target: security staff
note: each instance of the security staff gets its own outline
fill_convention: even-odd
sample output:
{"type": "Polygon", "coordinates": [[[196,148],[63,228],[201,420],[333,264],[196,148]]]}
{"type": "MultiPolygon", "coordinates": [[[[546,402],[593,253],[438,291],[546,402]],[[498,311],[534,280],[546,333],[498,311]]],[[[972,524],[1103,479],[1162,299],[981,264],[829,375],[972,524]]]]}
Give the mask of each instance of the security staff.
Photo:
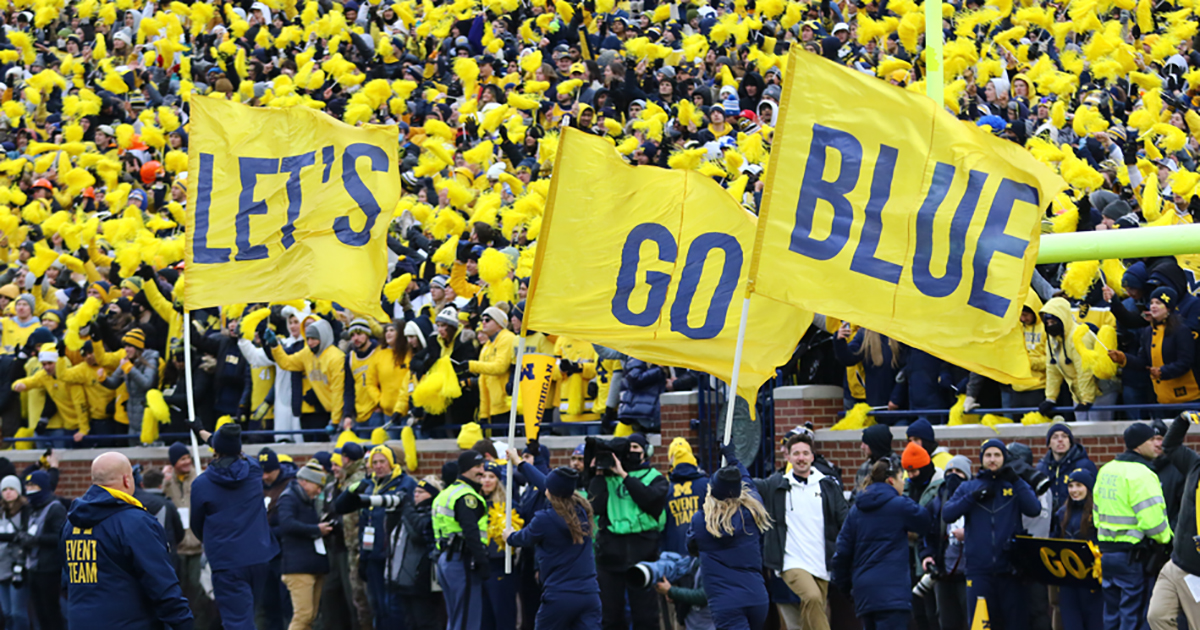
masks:
{"type": "Polygon", "coordinates": [[[121,453],[109,452],[96,457],[92,465],[93,484],[84,496],[74,502],[63,529],[64,573],[68,595],[69,627],[95,627],[99,619],[107,626],[134,630],[164,628],[190,630],[193,626],[193,615],[184,596],[170,556],[162,526],[132,495],[135,488],[133,471],[129,460],[121,453]]]}
{"type": "Polygon", "coordinates": [[[437,573],[447,606],[448,630],[474,630],[481,627],[481,614],[484,605],[482,587],[488,575],[488,559],[486,549],[489,521],[488,513],[479,482],[486,459],[481,453],[472,450],[462,452],[458,458],[459,478],[436,498],[433,507],[433,526],[438,548],[437,573]]]}
{"type": "Polygon", "coordinates": [[[1102,553],[1102,587],[1104,599],[1104,625],[1107,630],[1141,630],[1147,628],[1147,610],[1154,584],[1154,557],[1159,554],[1154,542],[1165,545],[1171,541],[1172,533],[1168,522],[1162,490],[1152,462],[1163,450],[1150,424],[1133,423],[1124,431],[1124,439],[1127,450],[1101,468],[1094,488],[1094,522],[1097,529],[1099,547],[1102,553]]]}

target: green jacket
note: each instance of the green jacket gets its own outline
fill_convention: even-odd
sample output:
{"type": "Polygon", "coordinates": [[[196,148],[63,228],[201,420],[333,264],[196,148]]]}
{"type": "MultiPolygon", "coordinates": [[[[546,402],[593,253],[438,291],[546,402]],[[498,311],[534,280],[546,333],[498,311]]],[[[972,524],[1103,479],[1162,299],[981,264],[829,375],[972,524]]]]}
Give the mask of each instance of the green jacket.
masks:
{"type": "Polygon", "coordinates": [[[1166,507],[1159,479],[1152,468],[1150,462],[1134,452],[1125,452],[1101,468],[1097,477],[1094,490],[1094,521],[1101,546],[1107,546],[1111,549],[1136,544],[1148,537],[1163,544],[1170,542],[1173,535],[1167,518],[1166,507]]]}

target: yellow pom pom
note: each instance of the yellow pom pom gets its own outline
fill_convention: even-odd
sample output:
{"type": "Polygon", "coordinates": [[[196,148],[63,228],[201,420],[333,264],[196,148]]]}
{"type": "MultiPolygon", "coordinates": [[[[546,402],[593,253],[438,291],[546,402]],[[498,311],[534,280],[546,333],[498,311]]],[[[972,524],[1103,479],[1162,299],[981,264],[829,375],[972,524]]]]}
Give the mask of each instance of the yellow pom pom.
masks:
{"type": "Polygon", "coordinates": [[[870,405],[863,403],[857,403],[851,410],[847,412],[844,418],[836,423],[830,428],[833,430],[858,430],[876,424],[875,420],[870,414],[872,410],[870,405]]]}
{"type": "Polygon", "coordinates": [[[1074,299],[1082,299],[1089,291],[1097,279],[1100,267],[1100,261],[1075,261],[1068,264],[1060,284],[1061,288],[1066,295],[1074,299]]]}
{"type": "Polygon", "coordinates": [[[968,414],[964,412],[965,399],[965,395],[959,395],[955,404],[951,407],[948,426],[953,426],[967,424],[977,424],[981,422],[980,416],[976,414],[968,414]]]}
{"type": "Polygon", "coordinates": [[[406,426],[401,431],[401,438],[405,459],[405,465],[409,471],[416,472],[418,465],[418,455],[413,427],[406,426]]]}
{"type": "Polygon", "coordinates": [[[1046,424],[1052,422],[1052,419],[1038,412],[1035,411],[1024,414],[1021,419],[1021,424],[1026,425],[1046,424]]]}
{"type": "Polygon", "coordinates": [[[383,291],[384,295],[389,302],[395,302],[400,299],[412,281],[412,274],[406,273],[385,284],[383,291]]]}

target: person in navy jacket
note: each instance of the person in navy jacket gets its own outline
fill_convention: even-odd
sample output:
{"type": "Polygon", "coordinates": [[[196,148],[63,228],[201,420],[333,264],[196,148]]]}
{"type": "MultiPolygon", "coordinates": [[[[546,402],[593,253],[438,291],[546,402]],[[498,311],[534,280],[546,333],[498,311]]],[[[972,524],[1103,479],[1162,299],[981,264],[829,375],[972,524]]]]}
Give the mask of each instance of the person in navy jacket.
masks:
{"type": "Polygon", "coordinates": [[[192,630],[193,615],[184,596],[170,556],[163,528],[132,495],[135,486],[131,464],[124,455],[109,451],[96,458],[92,466],[93,484],[84,496],[74,502],[62,531],[63,583],[67,585],[69,625],[74,628],[107,627],[131,630],[192,630]]]}
{"type": "Polygon", "coordinates": [[[857,615],[867,630],[905,630],[908,626],[911,613],[912,592],[909,580],[896,579],[909,571],[907,532],[923,534],[930,530],[931,514],[909,498],[903,496],[904,484],[901,465],[893,458],[883,458],[872,466],[868,484],[859,494],[837,539],[837,549],[834,555],[832,581],[836,587],[852,593],[857,615]]]}
{"type": "MultiPolygon", "coordinates": [[[[1092,519],[1093,507],[1092,491],[1095,483],[1095,472],[1081,468],[1068,473],[1068,499],[1055,515],[1055,520],[1059,525],[1060,537],[1075,540],[1097,541],[1097,531],[1092,519]]],[[[1060,586],[1059,606],[1064,630],[1103,630],[1104,600],[1098,580],[1093,586],[1060,586]]]]}
{"type": "Polygon", "coordinates": [[[330,572],[330,564],[323,537],[330,534],[333,528],[331,523],[322,521],[316,507],[315,500],[325,486],[325,474],[319,462],[313,459],[300,469],[279,498],[279,537],[281,548],[280,573],[290,595],[293,613],[291,627],[310,628],[318,610],[325,576],[330,572]]]}
{"type": "Polygon", "coordinates": [[[225,630],[254,630],[255,597],[261,597],[268,585],[269,562],[281,551],[271,532],[262,491],[262,471],[257,461],[242,454],[241,430],[239,425],[231,423],[223,426],[208,439],[217,457],[192,484],[190,521],[193,534],[203,543],[205,553],[211,567],[214,596],[225,630]]]}
{"type": "Polygon", "coordinates": [[[715,626],[723,630],[750,630],[764,627],[769,608],[769,598],[761,572],[761,534],[772,526],[771,519],[755,487],[747,469],[738,461],[733,446],[730,442],[722,447],[722,454],[729,464],[716,472],[710,479],[707,496],[701,509],[693,515],[688,545],[695,544],[698,553],[711,615],[715,626]]]}
{"type": "Polygon", "coordinates": [[[534,547],[537,566],[542,582],[542,595],[535,622],[536,630],[578,629],[589,630],[601,627],[602,611],[594,557],[592,551],[592,531],[593,513],[589,502],[576,492],[579,474],[573,468],[563,467],[551,471],[545,478],[545,491],[550,507],[537,512],[532,521],[518,532],[505,531],[506,544],[516,547],[534,547]]]}
{"type": "Polygon", "coordinates": [[[974,608],[978,597],[985,597],[991,627],[997,630],[1019,630],[1024,620],[1019,617],[1026,608],[1021,600],[1021,584],[1015,577],[1009,555],[1012,538],[1023,531],[1021,515],[1032,517],[1040,514],[1041,506],[1033,490],[1008,464],[1010,457],[1004,444],[999,439],[990,439],[981,446],[982,467],[976,478],[962,483],[943,508],[943,521],[951,522],[965,516],[965,544],[964,551],[966,566],[968,618],[974,619],[974,608]]]}

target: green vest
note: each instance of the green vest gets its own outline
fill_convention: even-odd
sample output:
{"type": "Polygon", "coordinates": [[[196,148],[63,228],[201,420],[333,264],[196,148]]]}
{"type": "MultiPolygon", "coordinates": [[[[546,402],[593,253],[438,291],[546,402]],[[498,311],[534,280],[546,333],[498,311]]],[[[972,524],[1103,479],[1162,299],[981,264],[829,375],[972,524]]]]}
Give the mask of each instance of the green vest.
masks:
{"type": "MultiPolygon", "coordinates": [[[[459,534],[463,531],[460,523],[456,520],[454,511],[456,502],[462,497],[472,497],[481,505],[486,506],[486,502],[482,496],[468,484],[458,480],[444,491],[438,494],[433,503],[432,523],[439,551],[443,549],[444,542],[453,534],[459,534]]],[[[477,522],[481,540],[486,546],[488,538],[489,515],[486,507],[477,522]]]]}
{"type": "Polygon", "coordinates": [[[1100,543],[1108,542],[1136,544],[1148,537],[1165,544],[1171,541],[1172,534],[1167,517],[1165,503],[1160,482],[1156,474],[1148,465],[1134,461],[1124,461],[1117,459],[1104,465],[1097,476],[1093,493],[1094,504],[1093,519],[1100,543]]]}
{"type": "MultiPolygon", "coordinates": [[[[607,476],[606,480],[608,493],[607,514],[609,522],[608,531],[614,534],[630,534],[651,531],[663,531],[666,523],[666,509],[656,518],[651,517],[639,508],[629,495],[624,486],[623,479],[617,476],[607,476]]],[[[652,467],[627,473],[648,486],[656,478],[662,475],[652,467]]]]}

